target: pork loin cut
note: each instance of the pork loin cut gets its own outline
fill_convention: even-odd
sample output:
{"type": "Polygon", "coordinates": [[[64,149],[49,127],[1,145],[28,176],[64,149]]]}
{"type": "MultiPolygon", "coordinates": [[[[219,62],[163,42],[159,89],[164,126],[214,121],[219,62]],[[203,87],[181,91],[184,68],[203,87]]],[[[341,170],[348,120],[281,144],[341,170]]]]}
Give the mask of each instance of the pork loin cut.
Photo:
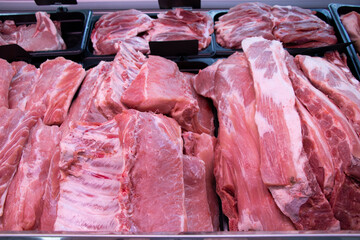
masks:
{"type": "Polygon", "coordinates": [[[132,46],[136,50],[146,54],[149,50],[149,46],[147,41],[140,35],[150,29],[152,25],[152,19],[147,15],[135,9],[129,9],[106,14],[100,17],[100,19],[96,22],[93,30],[91,34],[91,39],[94,50],[94,54],[100,55],[109,54],[115,54],[118,52],[119,42],[124,42],[132,46]]]}
{"type": "Polygon", "coordinates": [[[337,43],[337,39],[334,32],[333,27],[328,24],[316,16],[315,13],[310,10],[294,6],[282,6],[274,5],[271,10],[273,17],[274,26],[273,33],[276,39],[284,43],[285,47],[295,48],[318,47],[330,45],[337,43]]]}
{"type": "MultiPolygon", "coordinates": [[[[219,231],[220,224],[219,221],[219,204],[218,199],[216,194],[214,170],[215,147],[216,143],[216,138],[205,133],[199,134],[190,132],[186,132],[182,134],[184,142],[184,151],[186,155],[196,157],[202,160],[205,164],[206,196],[207,194],[208,207],[209,205],[212,221],[212,227],[211,231],[219,231]]],[[[203,206],[199,207],[205,209],[206,204],[203,204],[203,206]]],[[[191,223],[188,223],[189,231],[191,231],[190,227],[191,223]]],[[[204,191],[200,193],[204,196],[204,191]]]]}
{"type": "Polygon", "coordinates": [[[4,107],[0,107],[0,130],[1,128],[0,135],[0,218],[3,214],[4,206],[8,192],[9,187],[12,181],[17,170],[24,146],[28,138],[30,130],[37,120],[37,118],[34,114],[30,113],[25,113],[17,109],[8,109],[4,107]]]}
{"type": "Polygon", "coordinates": [[[189,79],[180,72],[178,66],[174,62],[158,56],[152,56],[150,55],[146,63],[141,68],[139,73],[130,86],[126,89],[121,98],[121,102],[125,104],[127,107],[134,108],[141,111],[151,111],[170,115],[180,124],[183,129],[193,131],[192,121],[199,111],[199,106],[197,100],[193,95],[189,79]]]}
{"type": "Polygon", "coordinates": [[[201,71],[194,80],[194,87],[197,92],[212,99],[217,110],[219,122],[219,128],[215,159],[215,172],[217,192],[222,201],[222,208],[224,213],[229,219],[229,227],[231,231],[240,231],[259,230],[263,231],[286,230],[290,230],[294,229],[288,218],[283,215],[276,205],[271,195],[264,184],[261,177],[260,170],[260,164],[259,145],[254,118],[255,108],[255,93],[253,87],[253,82],[247,61],[243,53],[235,53],[227,59],[221,60],[201,71]]]}
{"type": "Polygon", "coordinates": [[[12,65],[7,62],[6,60],[2,59],[0,59],[0,107],[9,107],[8,99],[8,95],[10,84],[11,81],[15,73],[15,71],[12,66],[12,65]]]}
{"type": "Polygon", "coordinates": [[[27,144],[26,144],[15,176],[10,185],[9,190],[5,204],[3,219],[4,223],[4,229],[14,231],[33,230],[38,228],[43,208],[43,197],[47,181],[50,164],[54,158],[59,158],[60,154],[59,141],[60,143],[61,134],[58,126],[47,126],[42,123],[41,119],[39,119],[36,125],[31,129],[29,138],[27,144]]]}
{"type": "Polygon", "coordinates": [[[242,42],[242,46],[249,62],[254,82],[256,97],[256,105],[255,120],[259,135],[262,179],[271,192],[277,205],[285,215],[289,217],[297,229],[339,229],[339,222],[335,219],[330,205],[320,188],[313,173],[307,157],[303,149],[300,119],[295,107],[295,95],[289,78],[285,59],[287,53],[283,48],[281,43],[277,41],[271,41],[256,37],[246,39],[242,42]]]}
{"type": "Polygon", "coordinates": [[[36,112],[39,116],[43,117],[43,120],[46,125],[61,124],[64,120],[66,116],[72,100],[85,75],[85,71],[80,64],[74,62],[61,57],[52,60],[48,60],[40,65],[39,79],[29,95],[29,100],[26,105],[25,109],[36,112]]]}
{"type": "Polygon", "coordinates": [[[14,108],[18,108],[24,111],[26,106],[26,104],[29,100],[29,95],[33,87],[37,82],[39,78],[39,70],[34,65],[28,64],[25,62],[14,62],[11,64],[15,69],[15,74],[11,81],[9,90],[9,94],[8,98],[9,102],[9,108],[13,109],[14,108]]]}
{"type": "Polygon", "coordinates": [[[355,42],[354,45],[357,52],[360,52],[360,13],[359,13],[355,11],[352,11],[348,13],[343,15],[340,17],[341,21],[347,32],[351,40],[355,42]]]}
{"type": "Polygon", "coordinates": [[[128,215],[133,225],[132,231],[140,232],[182,232],[187,230],[187,218],[185,206],[185,198],[183,167],[183,145],[181,137],[181,129],[175,120],[161,115],[157,115],[153,113],[145,113],[134,110],[127,110],[116,117],[120,128],[120,140],[125,164],[120,194],[125,198],[126,197],[131,204],[128,215]]]}
{"type": "Polygon", "coordinates": [[[198,49],[200,50],[204,49],[210,45],[211,39],[211,35],[213,32],[213,22],[211,18],[207,13],[192,11],[185,10],[180,8],[176,8],[178,9],[171,10],[164,13],[158,13],[157,19],[153,20],[153,27],[148,31],[148,35],[145,37],[149,41],[163,41],[186,40],[190,40],[195,39],[199,41],[198,49]]]}

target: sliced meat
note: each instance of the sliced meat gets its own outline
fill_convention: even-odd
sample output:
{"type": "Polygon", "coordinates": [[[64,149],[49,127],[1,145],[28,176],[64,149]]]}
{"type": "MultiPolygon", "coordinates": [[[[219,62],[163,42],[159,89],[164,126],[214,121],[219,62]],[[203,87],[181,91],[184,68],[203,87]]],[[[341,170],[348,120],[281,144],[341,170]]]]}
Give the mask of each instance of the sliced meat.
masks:
{"type": "Polygon", "coordinates": [[[9,90],[9,94],[8,98],[9,102],[9,108],[13,109],[18,108],[24,111],[26,106],[26,104],[29,100],[29,96],[33,87],[37,82],[39,78],[39,70],[34,65],[28,64],[25,62],[14,62],[11,64],[15,70],[15,74],[11,81],[9,90]]]}
{"type": "Polygon", "coordinates": [[[295,94],[290,81],[286,64],[286,52],[279,41],[271,41],[258,37],[246,39],[241,43],[249,63],[253,78],[256,96],[256,105],[255,120],[259,135],[262,179],[269,189],[277,205],[285,215],[289,217],[297,229],[339,229],[339,223],[335,218],[330,205],[319,186],[303,148],[300,119],[295,107],[295,94]]]}
{"type": "Polygon", "coordinates": [[[205,169],[205,163],[200,159],[196,157],[192,156],[184,155],[183,158],[184,183],[185,195],[185,205],[187,217],[187,231],[192,232],[211,232],[214,230],[209,206],[206,192],[205,169]]]}
{"type": "Polygon", "coordinates": [[[148,31],[148,35],[145,37],[149,41],[163,41],[186,40],[190,40],[195,39],[199,42],[198,49],[200,50],[204,49],[208,47],[211,41],[211,35],[213,32],[213,22],[211,18],[207,13],[185,10],[180,8],[176,8],[176,9],[168,11],[164,13],[159,13],[157,19],[153,20],[153,27],[148,31]]]}
{"type": "Polygon", "coordinates": [[[351,41],[355,41],[354,45],[357,52],[360,52],[360,13],[359,13],[355,11],[352,11],[346,14],[342,15],[341,15],[340,19],[348,34],[351,40],[351,41]]]}
{"type": "Polygon", "coordinates": [[[183,162],[182,158],[183,152],[183,145],[181,137],[181,129],[175,120],[161,115],[157,115],[153,113],[145,113],[134,110],[127,110],[116,117],[120,127],[120,139],[125,163],[121,189],[121,194],[131,202],[131,212],[130,219],[133,225],[132,231],[140,232],[183,232],[187,230],[187,221],[184,195],[185,197],[184,187],[183,162]]]}
{"type": "Polygon", "coordinates": [[[18,109],[8,109],[4,107],[0,107],[0,127],[1,131],[0,132],[0,218],[3,214],[4,206],[8,192],[9,187],[12,181],[17,170],[24,146],[28,138],[30,130],[37,120],[37,117],[31,113],[24,113],[18,109]]]}
{"type": "Polygon", "coordinates": [[[121,97],[125,90],[129,87],[132,82],[136,77],[140,71],[140,68],[146,60],[144,55],[139,52],[135,51],[132,47],[124,43],[120,43],[118,47],[119,51],[113,60],[111,68],[109,69],[104,77],[104,79],[101,83],[95,98],[94,101],[95,105],[100,112],[108,119],[112,119],[115,115],[122,112],[122,110],[127,108],[121,103],[121,97]]]}
{"type": "Polygon", "coordinates": [[[194,87],[197,92],[212,99],[218,112],[219,128],[215,159],[215,171],[217,193],[221,197],[223,213],[229,218],[229,227],[231,231],[242,231],[257,230],[261,231],[284,230],[292,230],[294,228],[288,218],[283,215],[276,205],[271,195],[262,180],[260,170],[260,164],[259,145],[254,118],[255,108],[255,93],[253,87],[253,82],[247,61],[243,53],[235,53],[227,59],[221,60],[201,71],[194,80],[194,87]]]}
{"type": "Polygon", "coordinates": [[[52,60],[48,60],[40,65],[40,72],[39,79],[29,95],[29,100],[26,105],[26,110],[37,112],[45,120],[43,120],[46,125],[61,124],[64,120],[66,116],[72,100],[85,75],[85,71],[80,64],[74,62],[61,57],[52,60]]]}
{"type": "Polygon", "coordinates": [[[140,36],[143,33],[150,29],[152,25],[152,19],[147,15],[137,10],[134,9],[124,10],[111,13],[101,16],[99,20],[95,23],[94,28],[91,34],[91,39],[93,46],[94,50],[94,54],[100,55],[109,54],[117,54],[119,45],[115,45],[120,42],[125,42],[131,45],[134,49],[142,52],[146,54],[149,50],[148,42],[140,36]]]}
{"type": "Polygon", "coordinates": [[[262,36],[267,39],[274,39],[272,32],[273,25],[271,11],[271,7],[263,3],[242,3],[230,9],[228,13],[220,17],[219,21],[215,22],[216,36],[216,41],[222,46],[226,48],[236,49],[240,49],[242,40],[248,37],[262,36]]]}
{"type": "Polygon", "coordinates": [[[15,71],[11,65],[6,60],[2,59],[0,59],[0,107],[9,107],[8,99],[8,95],[10,84],[11,81],[15,73],[15,71]]]}
{"type": "Polygon", "coordinates": [[[273,16],[274,27],[273,32],[276,39],[284,43],[284,47],[318,47],[330,45],[337,43],[337,39],[333,28],[315,15],[315,13],[308,9],[304,9],[294,6],[279,6],[277,5],[272,7],[271,12],[273,16]]]}
{"type": "Polygon", "coordinates": [[[313,118],[304,106],[298,101],[295,104],[301,120],[302,139],[303,145],[304,150],[309,160],[310,165],[316,177],[318,183],[327,198],[329,198],[334,186],[335,176],[336,174],[334,164],[332,160],[331,152],[326,140],[324,133],[319,125],[313,118]]]}
{"type": "Polygon", "coordinates": [[[351,151],[351,142],[356,142],[357,137],[355,132],[346,118],[330,99],[325,95],[314,87],[296,64],[292,57],[288,54],[286,61],[292,83],[296,96],[299,100],[307,109],[313,118],[318,124],[323,132],[328,146],[330,150],[335,170],[335,179],[334,186],[331,192],[330,201],[335,217],[340,221],[341,229],[359,229],[359,210],[355,207],[357,203],[356,197],[347,199],[345,196],[338,196],[343,191],[347,192],[347,195],[356,196],[358,194],[353,186],[346,186],[351,183],[345,179],[349,178],[343,173],[347,170],[351,170],[350,166],[353,158],[351,151]],[[351,217],[352,221],[348,221],[351,217]]]}
{"type": "MultiPolygon", "coordinates": [[[[205,169],[206,191],[207,199],[211,214],[213,231],[220,231],[219,212],[219,204],[215,186],[216,186],[214,172],[214,166],[215,150],[216,138],[204,133],[200,134],[190,132],[186,132],[182,134],[184,142],[184,150],[186,155],[196,157],[202,160],[205,164],[205,169]]],[[[188,222],[189,231],[191,231],[190,226],[191,224],[188,222]]],[[[200,192],[203,194],[205,192],[200,192]]]]}
{"type": "Polygon", "coordinates": [[[197,101],[193,95],[190,82],[179,70],[178,66],[174,62],[158,56],[152,56],[150,55],[146,63],[141,68],[139,73],[130,86],[126,89],[121,98],[121,102],[130,108],[134,108],[141,111],[151,111],[170,115],[180,124],[183,129],[191,131],[193,130],[192,124],[193,118],[199,111],[199,106],[197,101]]]}
{"type": "Polygon", "coordinates": [[[60,154],[59,144],[61,136],[58,126],[45,126],[40,119],[37,123],[31,130],[28,141],[23,151],[16,175],[10,185],[9,190],[5,204],[3,219],[4,223],[4,229],[9,231],[33,230],[38,228],[43,208],[43,197],[47,181],[50,164],[53,160],[53,158],[58,158],[60,154]]]}
{"type": "MultiPolygon", "coordinates": [[[[359,137],[360,135],[360,92],[353,85],[342,70],[342,69],[324,59],[325,58],[307,56],[303,55],[298,55],[295,59],[299,64],[302,70],[314,86],[326,94],[339,108],[351,123],[359,137]]],[[[360,151],[358,155],[354,155],[360,159],[360,151]]]]}

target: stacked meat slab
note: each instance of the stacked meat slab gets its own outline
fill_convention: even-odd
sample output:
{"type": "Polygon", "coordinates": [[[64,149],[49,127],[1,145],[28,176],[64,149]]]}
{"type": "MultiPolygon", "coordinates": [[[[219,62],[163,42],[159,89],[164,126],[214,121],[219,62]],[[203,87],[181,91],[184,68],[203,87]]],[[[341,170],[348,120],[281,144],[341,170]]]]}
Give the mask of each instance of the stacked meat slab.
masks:
{"type": "Polygon", "coordinates": [[[359,136],[357,118],[360,93],[358,81],[351,75],[345,60],[337,52],[327,53],[323,58],[298,55],[294,58],[285,50],[280,42],[259,37],[243,39],[242,46],[244,53],[236,53],[226,59],[219,60],[199,73],[194,80],[194,87],[197,92],[212,99],[218,112],[219,130],[215,161],[215,173],[218,193],[222,201],[223,212],[228,216],[230,229],[234,231],[263,230],[267,231],[299,229],[313,230],[360,229],[358,200],[360,191],[359,178],[359,136]]]}

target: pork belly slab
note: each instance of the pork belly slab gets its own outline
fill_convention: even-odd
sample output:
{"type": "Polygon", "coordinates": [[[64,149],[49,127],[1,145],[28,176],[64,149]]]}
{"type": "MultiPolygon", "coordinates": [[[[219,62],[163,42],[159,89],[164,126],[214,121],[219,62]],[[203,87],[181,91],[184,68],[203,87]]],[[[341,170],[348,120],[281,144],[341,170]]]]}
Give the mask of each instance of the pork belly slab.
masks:
{"type": "Polygon", "coordinates": [[[51,162],[56,161],[55,158],[59,158],[60,154],[59,141],[60,143],[61,134],[58,126],[45,126],[40,118],[36,125],[31,129],[28,141],[24,148],[16,174],[10,185],[9,190],[5,204],[3,219],[4,225],[4,230],[20,231],[25,230],[33,230],[38,228],[40,223],[40,219],[43,209],[43,198],[46,186],[51,162]]]}
{"type": "Polygon", "coordinates": [[[187,218],[185,206],[185,201],[181,130],[176,121],[165,116],[152,113],[144,113],[133,110],[125,110],[122,114],[118,115],[112,120],[102,123],[78,123],[61,141],[60,176],[58,188],[56,193],[56,182],[46,196],[47,211],[41,220],[44,224],[42,230],[81,231],[150,232],[162,232],[166,231],[177,232],[185,231],[187,227],[187,218]]]}
{"type": "Polygon", "coordinates": [[[301,122],[295,107],[295,94],[289,77],[285,59],[287,53],[280,42],[267,40],[258,37],[245,39],[241,44],[248,60],[253,77],[256,97],[256,107],[255,120],[259,135],[262,179],[271,192],[277,205],[285,215],[289,217],[297,229],[339,229],[339,223],[335,218],[330,205],[318,184],[302,146],[301,122]]]}
{"type": "Polygon", "coordinates": [[[10,83],[12,79],[15,74],[15,70],[13,69],[12,65],[7,62],[6,60],[2,59],[0,59],[0,107],[9,107],[8,98],[10,83]]]}
{"type": "Polygon", "coordinates": [[[216,188],[222,202],[222,208],[224,213],[229,219],[229,226],[231,231],[238,231],[261,230],[265,231],[276,230],[290,230],[294,229],[288,218],[283,215],[276,205],[271,195],[268,191],[262,180],[260,170],[260,163],[259,146],[254,119],[255,107],[255,94],[252,79],[247,61],[243,53],[235,53],[227,59],[221,60],[201,71],[194,80],[194,88],[199,94],[212,99],[218,112],[219,126],[218,140],[216,145],[215,166],[216,188]]]}
{"type": "Polygon", "coordinates": [[[0,107],[0,130],[1,128],[0,135],[0,217],[3,216],[4,206],[8,193],[10,185],[14,177],[18,167],[19,162],[21,158],[22,152],[28,138],[30,130],[37,120],[37,118],[34,114],[30,113],[25,113],[17,109],[8,109],[4,107],[0,107]]]}

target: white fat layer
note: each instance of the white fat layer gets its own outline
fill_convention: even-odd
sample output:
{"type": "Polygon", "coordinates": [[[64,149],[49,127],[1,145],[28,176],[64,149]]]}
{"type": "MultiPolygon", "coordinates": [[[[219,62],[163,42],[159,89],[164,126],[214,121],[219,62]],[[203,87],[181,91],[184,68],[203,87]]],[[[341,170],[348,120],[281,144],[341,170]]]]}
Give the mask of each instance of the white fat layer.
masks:
{"type": "Polygon", "coordinates": [[[274,132],[274,129],[272,125],[270,125],[266,118],[259,112],[257,111],[255,114],[255,121],[257,125],[260,138],[261,137],[266,133],[269,132],[274,132]]]}
{"type": "Polygon", "coordinates": [[[260,221],[258,220],[254,220],[252,215],[251,212],[248,211],[248,209],[243,209],[240,213],[241,219],[238,223],[238,230],[241,231],[264,231],[264,229],[260,221]]]}
{"type": "MultiPolygon", "coordinates": [[[[281,42],[266,40],[260,37],[256,37],[254,38],[250,38],[243,40],[243,48],[245,53],[248,58],[253,77],[257,99],[259,96],[263,99],[268,99],[274,102],[274,104],[278,105],[278,111],[283,111],[286,125],[283,127],[284,131],[288,131],[290,138],[290,146],[292,154],[292,158],[295,166],[300,157],[301,152],[303,147],[302,143],[301,124],[299,116],[295,108],[295,94],[290,80],[288,76],[288,71],[285,62],[285,51],[283,48],[281,42]],[[265,51],[271,51],[272,55],[272,59],[275,63],[276,70],[270,78],[266,75],[267,68],[256,68],[255,60],[262,57],[262,55],[251,56],[256,55],[252,52],[251,44],[258,42],[264,42],[266,46],[270,41],[271,44],[263,49],[265,51]]],[[[264,117],[260,116],[257,110],[255,118],[258,125],[259,135],[262,136],[267,130],[272,129],[268,126],[272,124],[264,121],[264,117]]]]}

